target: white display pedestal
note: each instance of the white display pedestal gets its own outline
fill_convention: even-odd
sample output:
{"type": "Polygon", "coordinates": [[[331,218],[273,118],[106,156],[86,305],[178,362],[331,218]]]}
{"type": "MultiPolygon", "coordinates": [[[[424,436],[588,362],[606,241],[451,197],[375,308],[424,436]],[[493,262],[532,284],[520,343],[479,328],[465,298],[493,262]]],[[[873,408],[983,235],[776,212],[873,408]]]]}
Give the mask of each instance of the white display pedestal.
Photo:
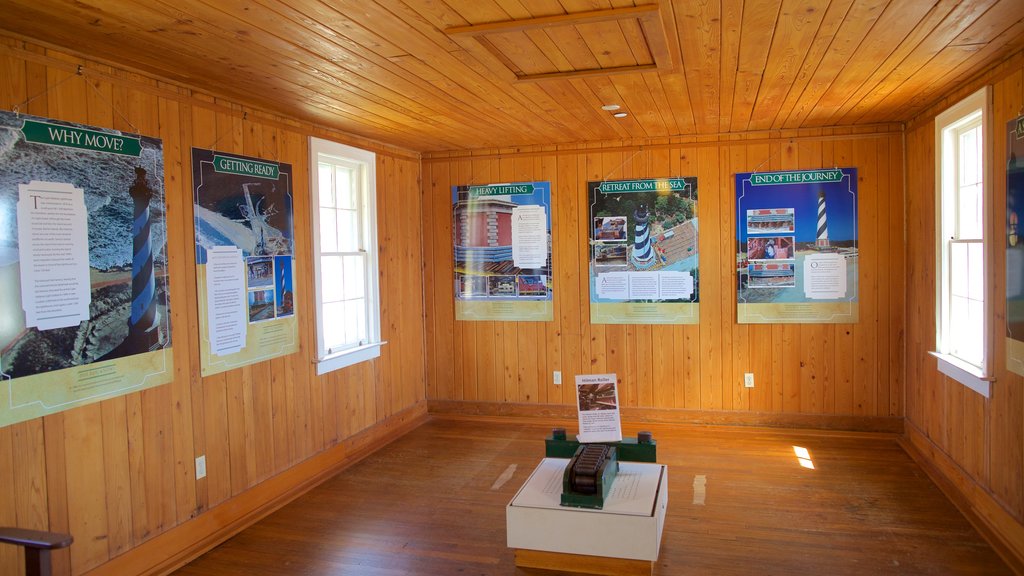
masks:
{"type": "Polygon", "coordinates": [[[561,506],[562,478],[568,459],[544,458],[506,508],[507,546],[517,549],[516,562],[518,566],[604,574],[650,574],[654,562],[658,557],[667,504],[667,467],[659,464],[619,462],[619,471],[603,509],[599,510],[561,506]]]}

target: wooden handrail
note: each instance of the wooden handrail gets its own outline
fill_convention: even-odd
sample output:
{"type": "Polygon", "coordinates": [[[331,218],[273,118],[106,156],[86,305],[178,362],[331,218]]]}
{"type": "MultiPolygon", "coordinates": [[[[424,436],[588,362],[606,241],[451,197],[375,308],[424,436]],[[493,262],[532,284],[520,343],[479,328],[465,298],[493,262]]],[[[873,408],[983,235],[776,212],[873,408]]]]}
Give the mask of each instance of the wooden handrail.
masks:
{"type": "Polygon", "coordinates": [[[73,536],[66,534],[9,527],[0,527],[0,543],[7,543],[25,547],[25,576],[52,576],[51,550],[64,548],[72,544],[73,536]]]}

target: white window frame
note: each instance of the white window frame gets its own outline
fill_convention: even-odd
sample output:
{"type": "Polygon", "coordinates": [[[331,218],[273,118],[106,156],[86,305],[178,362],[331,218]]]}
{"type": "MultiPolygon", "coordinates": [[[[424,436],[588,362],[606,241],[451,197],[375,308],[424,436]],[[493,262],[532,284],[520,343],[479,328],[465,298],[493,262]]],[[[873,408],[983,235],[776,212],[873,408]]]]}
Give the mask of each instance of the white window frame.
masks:
{"type": "Polygon", "coordinates": [[[376,208],[376,153],[311,136],[309,140],[310,152],[310,198],[312,221],[313,262],[315,277],[314,287],[316,310],[317,351],[315,360],[318,376],[323,374],[375,358],[380,356],[380,348],[385,342],[381,341],[380,300],[378,281],[379,273],[376,208]],[[319,165],[322,156],[328,156],[342,163],[359,165],[363,191],[359,202],[363,229],[363,248],[367,257],[366,282],[365,291],[367,303],[366,315],[367,343],[337,351],[327,349],[324,339],[320,230],[319,165]]]}
{"type": "Polygon", "coordinates": [[[935,120],[936,279],[936,350],[930,353],[936,357],[939,371],[987,398],[990,393],[990,385],[994,378],[991,371],[992,345],[991,324],[993,305],[991,241],[992,195],[992,144],[991,89],[986,86],[938,115],[935,120]],[[951,142],[956,136],[957,129],[976,120],[971,119],[979,114],[981,119],[982,173],[982,236],[983,263],[985,270],[982,359],[979,366],[951,354],[948,342],[949,326],[949,305],[952,280],[949,265],[949,240],[953,237],[954,218],[949,215],[954,207],[949,195],[942,192],[956,186],[957,168],[955,154],[958,149],[951,142]]]}

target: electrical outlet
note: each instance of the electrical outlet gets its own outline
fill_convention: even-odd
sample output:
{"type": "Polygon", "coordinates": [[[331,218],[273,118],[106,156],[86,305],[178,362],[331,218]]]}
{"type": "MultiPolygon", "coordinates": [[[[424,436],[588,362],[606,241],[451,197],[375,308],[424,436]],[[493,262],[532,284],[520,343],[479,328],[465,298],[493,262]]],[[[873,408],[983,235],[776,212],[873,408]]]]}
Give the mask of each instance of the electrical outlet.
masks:
{"type": "Polygon", "coordinates": [[[753,373],[745,373],[744,378],[744,386],[747,388],[754,388],[755,384],[754,375],[753,373]]]}
{"type": "Polygon", "coordinates": [[[562,377],[561,372],[557,370],[553,372],[553,383],[556,385],[561,385],[562,383],[562,377]]]}
{"type": "Polygon", "coordinates": [[[201,479],[206,477],[206,465],[205,454],[196,458],[195,462],[196,476],[196,480],[201,479]]]}

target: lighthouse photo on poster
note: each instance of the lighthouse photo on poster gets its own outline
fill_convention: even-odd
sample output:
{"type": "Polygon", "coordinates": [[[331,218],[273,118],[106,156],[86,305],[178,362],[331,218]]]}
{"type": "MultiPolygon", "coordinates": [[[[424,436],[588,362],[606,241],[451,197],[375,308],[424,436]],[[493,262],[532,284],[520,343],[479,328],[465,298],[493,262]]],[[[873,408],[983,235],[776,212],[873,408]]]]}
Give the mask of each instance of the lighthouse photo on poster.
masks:
{"type": "Polygon", "coordinates": [[[173,373],[167,274],[163,149],[160,139],[45,118],[0,111],[0,283],[4,294],[0,308],[0,426],[169,382],[173,373]]]}

